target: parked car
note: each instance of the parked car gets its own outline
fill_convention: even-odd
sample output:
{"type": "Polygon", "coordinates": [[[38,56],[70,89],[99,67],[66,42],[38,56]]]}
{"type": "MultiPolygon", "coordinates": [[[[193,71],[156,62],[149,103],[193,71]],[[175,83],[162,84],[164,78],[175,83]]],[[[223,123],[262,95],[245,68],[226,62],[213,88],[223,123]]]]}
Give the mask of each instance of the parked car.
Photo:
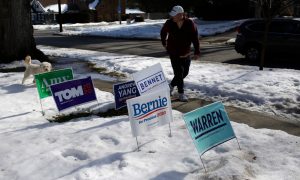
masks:
{"type": "MultiPolygon", "coordinates": [[[[296,54],[300,54],[300,19],[284,18],[272,19],[270,26],[267,41],[267,49],[266,53],[269,55],[281,54],[286,55],[296,54]]],[[[264,37],[265,26],[266,22],[262,19],[251,19],[253,20],[248,20],[241,24],[238,29],[238,33],[236,37],[235,46],[235,50],[239,53],[243,55],[249,60],[259,60],[261,55],[262,46],[264,37]]]]}

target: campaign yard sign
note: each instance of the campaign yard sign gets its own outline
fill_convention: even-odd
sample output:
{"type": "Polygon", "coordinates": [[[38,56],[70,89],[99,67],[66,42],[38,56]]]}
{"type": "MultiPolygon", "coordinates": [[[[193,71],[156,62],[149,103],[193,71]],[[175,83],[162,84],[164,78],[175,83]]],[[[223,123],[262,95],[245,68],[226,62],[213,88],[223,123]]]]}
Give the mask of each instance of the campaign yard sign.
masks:
{"type": "Polygon", "coordinates": [[[223,105],[221,102],[217,102],[211,104],[195,110],[184,114],[184,120],[186,124],[187,128],[200,155],[200,156],[212,148],[236,137],[235,135],[227,114],[223,105]]]}
{"type": "Polygon", "coordinates": [[[129,116],[132,132],[133,136],[136,137],[156,127],[162,126],[172,121],[172,110],[170,98],[169,91],[153,91],[155,92],[148,93],[142,96],[137,97],[127,100],[127,105],[129,116]]]}
{"type": "Polygon", "coordinates": [[[61,83],[73,79],[73,73],[72,69],[67,68],[69,69],[64,69],[48,72],[34,75],[35,81],[36,81],[36,85],[40,99],[42,99],[48,97],[52,95],[51,93],[50,86],[54,84],[61,83]]]}
{"type": "Polygon", "coordinates": [[[169,90],[169,88],[168,83],[163,72],[163,70],[160,64],[156,64],[154,65],[137,72],[132,74],[132,76],[141,95],[145,94],[147,92],[153,91],[159,89],[167,89],[168,92],[169,90]]]}
{"type": "Polygon", "coordinates": [[[57,84],[51,85],[50,88],[53,95],[53,97],[59,111],[61,111],[71,107],[89,102],[97,100],[96,95],[94,90],[94,86],[91,77],[87,77],[87,78],[72,80],[57,84]]]}
{"type": "Polygon", "coordinates": [[[126,106],[126,100],[129,99],[139,96],[140,96],[139,92],[137,89],[136,85],[134,81],[130,81],[130,82],[121,83],[117,84],[114,84],[113,88],[115,99],[115,109],[119,109],[126,106]]]}

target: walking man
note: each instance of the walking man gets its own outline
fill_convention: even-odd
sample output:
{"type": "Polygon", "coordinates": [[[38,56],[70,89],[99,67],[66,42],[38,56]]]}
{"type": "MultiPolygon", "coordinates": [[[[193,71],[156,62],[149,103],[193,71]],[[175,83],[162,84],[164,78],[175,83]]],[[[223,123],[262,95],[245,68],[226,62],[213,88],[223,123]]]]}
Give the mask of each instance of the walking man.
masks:
{"type": "Polygon", "coordinates": [[[171,61],[171,64],[173,69],[174,77],[169,85],[171,96],[175,86],[177,86],[180,101],[187,102],[188,100],[187,96],[184,93],[184,78],[188,75],[191,62],[191,46],[192,42],[195,49],[193,59],[198,59],[200,54],[200,49],[199,44],[198,33],[197,28],[193,21],[185,16],[183,8],[180,6],[174,6],[169,14],[172,17],[166,21],[161,30],[161,40],[162,44],[166,49],[171,61]]]}

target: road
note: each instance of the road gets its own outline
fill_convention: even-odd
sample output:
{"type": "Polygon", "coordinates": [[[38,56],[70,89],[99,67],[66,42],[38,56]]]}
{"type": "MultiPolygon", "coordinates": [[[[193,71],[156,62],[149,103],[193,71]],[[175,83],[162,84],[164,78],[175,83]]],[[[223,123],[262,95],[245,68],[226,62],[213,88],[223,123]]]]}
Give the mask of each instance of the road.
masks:
{"type": "MultiPolygon", "coordinates": [[[[37,45],[44,45],[68,48],[74,48],[106,52],[116,53],[130,55],[137,55],[151,57],[168,57],[159,40],[133,39],[121,39],[101,37],[81,36],[68,36],[54,35],[58,31],[50,30],[35,30],[34,35],[37,45]]],[[[233,45],[225,44],[226,40],[236,37],[236,32],[230,32],[214,36],[200,38],[200,51],[201,53],[200,60],[206,62],[224,63],[255,66],[259,66],[259,62],[249,62],[241,55],[235,52],[233,45]]],[[[300,64],[297,58],[293,57],[288,59],[284,56],[277,59],[273,57],[265,61],[265,67],[274,68],[287,68],[300,70],[300,64]]]]}
{"type": "MultiPolygon", "coordinates": [[[[100,37],[76,36],[66,36],[54,35],[55,31],[51,30],[35,30],[34,35],[37,45],[46,45],[60,47],[74,48],[107,52],[123,54],[138,55],[142,56],[155,57],[169,57],[166,53],[159,40],[132,39],[120,39],[100,37]]],[[[229,61],[242,59],[243,57],[235,52],[233,45],[225,45],[225,40],[235,37],[235,33],[231,33],[220,36],[200,38],[201,61],[220,62],[225,62],[229,61]]]]}

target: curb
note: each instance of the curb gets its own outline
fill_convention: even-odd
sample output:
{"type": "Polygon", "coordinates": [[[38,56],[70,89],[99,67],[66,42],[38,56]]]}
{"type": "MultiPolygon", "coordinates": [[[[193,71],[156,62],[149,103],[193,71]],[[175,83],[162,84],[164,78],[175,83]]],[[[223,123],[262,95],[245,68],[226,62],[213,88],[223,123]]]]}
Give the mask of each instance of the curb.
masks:
{"type": "MultiPolygon", "coordinates": [[[[235,122],[245,124],[256,129],[268,129],[285,131],[286,133],[300,137],[300,127],[294,124],[287,122],[280,118],[275,116],[269,115],[263,113],[251,111],[230,106],[224,106],[227,112],[230,119],[235,122]]],[[[211,103],[213,103],[202,99],[198,99],[192,98],[188,102],[172,101],[172,108],[181,112],[184,113],[191,111],[195,109],[206,105],[211,103]]],[[[114,82],[110,82],[96,79],[94,82],[95,87],[100,90],[109,92],[113,93],[112,89],[114,82]]]]}

